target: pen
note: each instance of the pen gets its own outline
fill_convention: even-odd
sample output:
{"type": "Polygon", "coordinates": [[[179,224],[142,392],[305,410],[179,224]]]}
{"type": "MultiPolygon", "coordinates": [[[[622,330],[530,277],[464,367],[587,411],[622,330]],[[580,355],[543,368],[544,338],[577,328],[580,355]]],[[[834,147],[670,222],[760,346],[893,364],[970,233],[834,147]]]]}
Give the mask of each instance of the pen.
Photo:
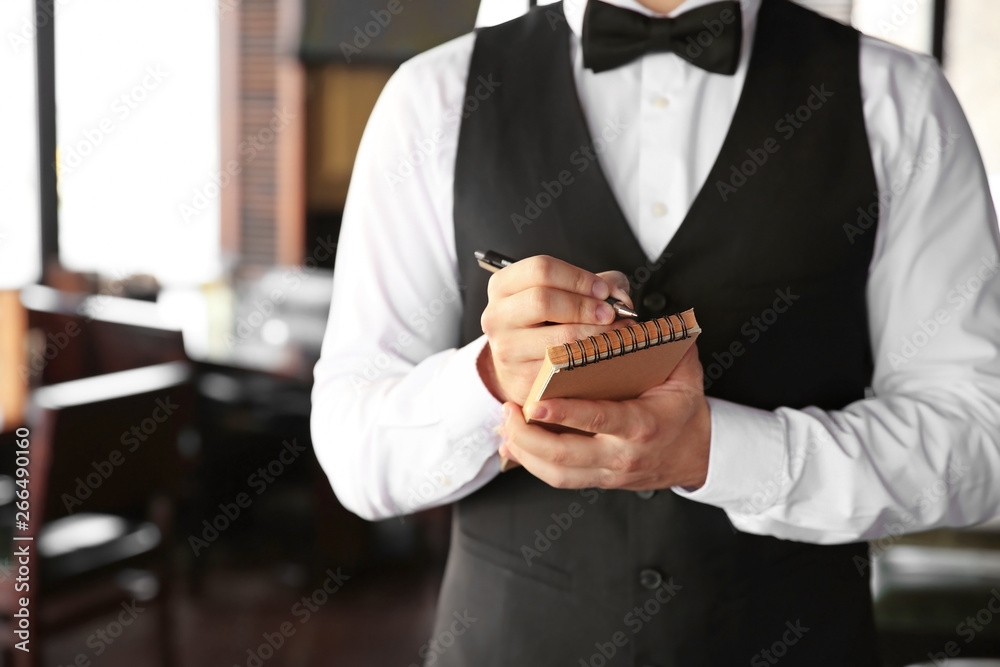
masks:
{"type": "MultiPolygon", "coordinates": [[[[477,250],[474,253],[478,263],[483,268],[491,272],[496,272],[512,264],[516,261],[492,250],[484,251],[477,250]]],[[[606,301],[613,309],[617,319],[626,318],[638,319],[638,314],[621,301],[609,296],[606,301]]]]}

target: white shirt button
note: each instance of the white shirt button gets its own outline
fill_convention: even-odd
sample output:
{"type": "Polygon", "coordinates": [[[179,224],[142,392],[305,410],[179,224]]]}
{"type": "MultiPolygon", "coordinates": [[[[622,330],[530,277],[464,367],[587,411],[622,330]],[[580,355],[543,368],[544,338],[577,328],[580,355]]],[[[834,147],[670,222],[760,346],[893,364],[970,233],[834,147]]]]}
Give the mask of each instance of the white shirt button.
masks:
{"type": "Polygon", "coordinates": [[[657,108],[661,109],[665,108],[669,105],[669,101],[666,97],[658,96],[653,101],[653,105],[657,108]]]}
{"type": "Polygon", "coordinates": [[[656,217],[663,217],[667,212],[667,207],[662,203],[655,203],[652,207],[652,214],[656,217]]]}

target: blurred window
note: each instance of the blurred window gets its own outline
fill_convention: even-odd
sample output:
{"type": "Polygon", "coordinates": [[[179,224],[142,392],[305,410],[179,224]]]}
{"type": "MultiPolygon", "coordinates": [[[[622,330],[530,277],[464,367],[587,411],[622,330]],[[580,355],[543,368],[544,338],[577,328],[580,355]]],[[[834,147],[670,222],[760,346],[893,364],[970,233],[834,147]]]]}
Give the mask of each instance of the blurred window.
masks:
{"type": "Polygon", "coordinates": [[[933,20],[935,0],[853,0],[852,24],[858,29],[865,33],[919,52],[930,54],[932,50],[933,36],[933,20]]]}
{"type": "Polygon", "coordinates": [[[40,222],[38,184],[36,91],[35,82],[35,25],[33,0],[1,0],[0,5],[0,67],[3,103],[0,107],[0,127],[4,128],[3,148],[0,152],[0,289],[14,288],[36,281],[40,275],[40,222]]]}
{"type": "Polygon", "coordinates": [[[1000,3],[995,0],[948,0],[945,28],[944,57],[944,70],[959,99],[968,118],[994,185],[994,194],[1000,194],[1000,176],[1000,3]]]}
{"type": "Polygon", "coordinates": [[[60,249],[62,263],[70,269],[118,277],[132,273],[151,273],[166,285],[200,283],[218,276],[221,270],[219,230],[220,191],[229,180],[219,175],[219,20],[217,3],[200,0],[172,0],[168,2],[136,2],[132,0],[61,0],[56,3],[56,85],[60,215],[60,249]]]}

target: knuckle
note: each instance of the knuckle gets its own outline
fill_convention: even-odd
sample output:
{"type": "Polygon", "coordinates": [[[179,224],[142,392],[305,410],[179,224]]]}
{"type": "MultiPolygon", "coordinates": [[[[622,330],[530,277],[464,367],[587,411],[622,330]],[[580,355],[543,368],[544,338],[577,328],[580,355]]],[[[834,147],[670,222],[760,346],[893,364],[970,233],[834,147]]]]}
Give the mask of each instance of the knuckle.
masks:
{"type": "Polygon", "coordinates": [[[597,487],[605,489],[611,489],[620,488],[622,485],[621,476],[613,470],[602,470],[599,475],[597,481],[597,487]]]}
{"type": "Polygon", "coordinates": [[[642,412],[633,416],[630,420],[632,426],[630,439],[637,442],[648,442],[654,440],[657,432],[657,424],[655,419],[650,413],[642,412]]]}
{"type": "Polygon", "coordinates": [[[588,322],[599,323],[597,315],[597,309],[602,302],[597,301],[596,299],[581,299],[579,303],[579,313],[578,317],[580,322],[588,322]]]}
{"type": "Polygon", "coordinates": [[[529,268],[532,281],[537,284],[546,285],[551,281],[555,270],[555,261],[553,257],[546,255],[540,255],[533,258],[529,268]]]}
{"type": "Polygon", "coordinates": [[[611,283],[619,287],[627,294],[631,294],[631,285],[626,275],[620,271],[614,270],[609,272],[609,278],[611,283]]]}
{"type": "Polygon", "coordinates": [[[557,325],[543,328],[543,341],[547,347],[558,346],[586,337],[582,329],[571,325],[557,325]]]}
{"type": "Polygon", "coordinates": [[[594,433],[600,433],[604,432],[608,424],[608,418],[605,412],[599,410],[592,415],[589,421],[589,430],[594,433]]]}
{"type": "Polygon", "coordinates": [[[542,287],[532,287],[527,290],[528,307],[533,315],[542,316],[551,310],[553,298],[549,289],[542,287]]]}
{"type": "Polygon", "coordinates": [[[625,474],[638,472],[642,467],[642,459],[630,451],[624,450],[615,455],[611,471],[625,474]]]}
{"type": "Polygon", "coordinates": [[[488,306],[483,312],[480,319],[481,329],[489,338],[497,330],[496,325],[496,315],[495,310],[488,306]]]}
{"type": "Polygon", "coordinates": [[[563,473],[557,473],[559,472],[550,474],[549,485],[557,489],[567,489],[571,488],[569,476],[563,473]]]}
{"type": "Polygon", "coordinates": [[[500,273],[494,273],[490,275],[487,284],[487,294],[490,301],[494,300],[499,289],[499,281],[502,279],[498,277],[500,273]]]}
{"type": "Polygon", "coordinates": [[[499,364],[507,364],[510,360],[510,348],[502,341],[490,341],[490,347],[492,356],[495,362],[499,364]]]}
{"type": "Polygon", "coordinates": [[[551,463],[560,466],[564,466],[568,464],[570,459],[569,452],[563,448],[558,448],[549,456],[551,463]]]}

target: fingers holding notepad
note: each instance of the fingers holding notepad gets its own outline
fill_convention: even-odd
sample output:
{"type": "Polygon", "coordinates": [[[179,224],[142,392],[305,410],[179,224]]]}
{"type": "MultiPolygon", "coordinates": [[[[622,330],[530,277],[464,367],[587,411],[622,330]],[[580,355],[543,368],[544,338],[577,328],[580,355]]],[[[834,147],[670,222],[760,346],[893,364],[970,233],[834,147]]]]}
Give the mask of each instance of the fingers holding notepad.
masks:
{"type": "MultiPolygon", "coordinates": [[[[546,386],[555,397],[528,403],[522,412],[515,404],[505,403],[501,456],[518,462],[539,479],[557,488],[601,487],[642,491],[668,488],[672,486],[700,487],[706,478],[711,434],[710,410],[702,389],[702,371],[694,341],[696,334],[689,329],[690,336],[659,342],[638,351],[633,360],[647,353],[663,357],[643,359],[643,367],[659,366],[668,373],[667,377],[632,399],[615,392],[611,383],[594,374],[579,382],[580,367],[566,370],[566,381],[558,388],[563,371],[549,375],[546,386]]],[[[626,358],[611,356],[588,362],[584,369],[595,369],[610,360],[626,358]]],[[[637,391],[645,382],[632,388],[637,391]]]]}
{"type": "Polygon", "coordinates": [[[546,347],[608,331],[615,327],[616,312],[606,301],[611,296],[631,306],[625,287],[628,282],[617,272],[598,275],[552,257],[538,256],[508,264],[491,278],[488,287],[489,302],[481,318],[482,327],[489,341],[479,361],[479,370],[485,384],[500,401],[510,400],[522,405],[541,366],[546,347]]]}

